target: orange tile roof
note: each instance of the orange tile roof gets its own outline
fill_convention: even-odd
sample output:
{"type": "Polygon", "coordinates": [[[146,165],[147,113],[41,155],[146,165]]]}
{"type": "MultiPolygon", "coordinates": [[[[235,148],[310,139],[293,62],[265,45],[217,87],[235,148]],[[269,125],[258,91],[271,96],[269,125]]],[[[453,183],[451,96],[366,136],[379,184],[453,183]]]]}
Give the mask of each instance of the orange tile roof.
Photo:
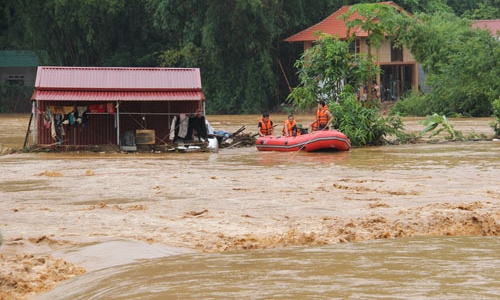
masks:
{"type": "MultiPolygon", "coordinates": [[[[352,6],[344,6],[332,14],[322,21],[304,30],[285,39],[284,41],[289,42],[297,42],[314,41],[318,39],[315,35],[318,32],[320,32],[335,36],[341,39],[347,39],[347,27],[344,21],[340,16],[343,14],[347,13],[352,6]]],[[[357,36],[367,37],[367,33],[363,31],[358,28],[353,28],[351,31],[356,33],[357,36]]],[[[403,9],[393,2],[391,1],[377,3],[380,4],[387,5],[391,5],[397,7],[401,12],[403,9]]],[[[349,21],[354,20],[360,18],[357,11],[350,16],[349,21]]]]}

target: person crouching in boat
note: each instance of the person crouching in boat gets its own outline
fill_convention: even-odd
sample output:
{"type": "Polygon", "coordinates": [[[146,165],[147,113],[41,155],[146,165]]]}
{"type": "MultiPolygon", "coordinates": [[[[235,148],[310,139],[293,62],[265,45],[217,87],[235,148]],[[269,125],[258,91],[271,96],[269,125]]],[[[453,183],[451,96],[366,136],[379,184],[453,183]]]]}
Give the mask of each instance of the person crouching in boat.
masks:
{"type": "Polygon", "coordinates": [[[301,133],[297,126],[296,120],[295,120],[293,115],[291,113],[288,117],[288,119],[284,121],[283,126],[282,135],[285,136],[289,137],[290,136],[297,136],[301,133]]]}
{"type": "Polygon", "coordinates": [[[262,117],[259,123],[258,122],[259,135],[262,136],[268,136],[273,134],[273,122],[270,120],[269,115],[268,113],[263,113],[262,117]]]}
{"type": "Polygon", "coordinates": [[[317,117],[315,117],[313,121],[309,126],[308,130],[309,132],[313,132],[318,130],[318,126],[317,117]]]}
{"type": "Polygon", "coordinates": [[[314,121],[312,125],[311,123],[311,131],[314,131],[329,130],[331,124],[333,120],[333,116],[332,115],[329,111],[326,105],[326,102],[322,100],[321,99],[318,103],[318,108],[316,114],[315,120],[314,121]],[[314,127],[314,123],[316,123],[315,125],[314,127]]]}

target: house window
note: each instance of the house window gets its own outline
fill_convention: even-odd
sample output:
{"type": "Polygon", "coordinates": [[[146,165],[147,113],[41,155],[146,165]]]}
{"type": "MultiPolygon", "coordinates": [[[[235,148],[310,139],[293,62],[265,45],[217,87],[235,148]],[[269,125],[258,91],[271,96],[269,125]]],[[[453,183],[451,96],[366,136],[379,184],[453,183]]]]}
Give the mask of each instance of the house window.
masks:
{"type": "Polygon", "coordinates": [[[14,75],[16,76],[10,75],[6,80],[6,82],[7,84],[18,85],[24,86],[24,76],[22,75],[14,75]]]}
{"type": "Polygon", "coordinates": [[[391,60],[392,62],[399,61],[403,61],[403,50],[401,46],[397,47],[392,43],[391,44],[391,60]]]}
{"type": "Polygon", "coordinates": [[[360,41],[359,39],[355,39],[355,41],[350,43],[349,44],[349,53],[360,53],[360,41]]]}

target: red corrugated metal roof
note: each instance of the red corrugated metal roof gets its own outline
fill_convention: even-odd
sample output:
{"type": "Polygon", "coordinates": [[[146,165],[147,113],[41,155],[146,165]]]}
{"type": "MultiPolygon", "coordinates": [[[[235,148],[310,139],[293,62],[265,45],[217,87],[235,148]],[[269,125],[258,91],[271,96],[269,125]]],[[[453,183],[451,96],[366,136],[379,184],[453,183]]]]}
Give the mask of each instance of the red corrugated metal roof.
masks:
{"type": "MultiPolygon", "coordinates": [[[[346,39],[348,29],[344,21],[340,16],[348,12],[351,6],[344,6],[332,14],[322,21],[304,30],[285,39],[285,41],[290,42],[295,42],[314,41],[318,39],[318,37],[314,35],[318,32],[325,33],[334,36],[336,36],[340,39],[346,39]]],[[[358,28],[353,28],[350,32],[355,32],[357,37],[366,37],[367,33],[363,31],[358,28]]],[[[379,4],[396,6],[398,10],[403,11],[404,10],[392,1],[382,2],[378,3],[379,4]]],[[[349,21],[361,18],[355,13],[350,16],[349,21]]]]}
{"type": "Polygon", "coordinates": [[[145,91],[150,90],[161,91],[173,90],[177,91],[188,90],[202,90],[200,72],[199,68],[128,68],[106,67],[65,67],[39,66],[35,86],[36,90],[104,90],[108,91],[113,90],[127,91],[125,90],[145,91]]]}
{"type": "Polygon", "coordinates": [[[476,20],[478,21],[474,21],[474,23],[472,25],[473,28],[477,28],[486,29],[490,31],[493,36],[499,36],[500,28],[500,20],[476,20]]]}
{"type": "Polygon", "coordinates": [[[56,101],[172,101],[195,100],[205,100],[204,96],[202,92],[194,92],[186,91],[182,92],[168,91],[150,92],[118,91],[114,92],[96,91],[55,91],[43,90],[41,91],[35,91],[32,97],[32,99],[43,101],[51,100],[56,101]]]}
{"type": "Polygon", "coordinates": [[[30,99],[45,101],[51,100],[58,101],[166,101],[189,100],[206,100],[202,91],[200,72],[199,68],[130,68],[108,67],[64,67],[40,66],[38,68],[35,85],[35,91],[30,99]]]}

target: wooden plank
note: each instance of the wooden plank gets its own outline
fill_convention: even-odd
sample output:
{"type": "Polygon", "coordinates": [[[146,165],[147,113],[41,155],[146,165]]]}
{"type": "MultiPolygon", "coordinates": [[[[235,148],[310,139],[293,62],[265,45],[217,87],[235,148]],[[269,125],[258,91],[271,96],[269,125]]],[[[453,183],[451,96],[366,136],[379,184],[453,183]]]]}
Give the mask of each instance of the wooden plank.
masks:
{"type": "Polygon", "coordinates": [[[155,130],[136,130],[135,140],[137,145],[154,144],[155,144],[155,130]]]}

